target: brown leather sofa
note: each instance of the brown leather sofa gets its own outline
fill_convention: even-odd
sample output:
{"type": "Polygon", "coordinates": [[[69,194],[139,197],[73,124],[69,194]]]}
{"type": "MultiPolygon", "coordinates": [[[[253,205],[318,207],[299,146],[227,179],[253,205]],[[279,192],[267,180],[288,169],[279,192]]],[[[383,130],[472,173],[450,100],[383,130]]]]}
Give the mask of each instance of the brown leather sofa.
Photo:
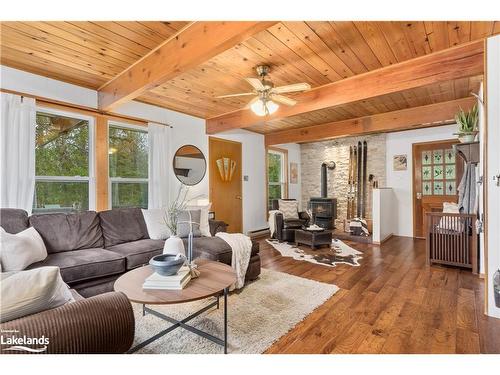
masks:
{"type": "MultiPolygon", "coordinates": [[[[148,263],[151,257],[162,253],[164,240],[153,240],[149,238],[145,222],[141,210],[137,208],[129,208],[99,212],[89,211],[71,214],[57,213],[33,215],[28,217],[26,211],[18,209],[0,209],[0,224],[8,233],[17,233],[31,226],[35,228],[44,240],[48,254],[47,258],[43,261],[32,264],[29,268],[45,266],[59,266],[64,281],[85,298],[112,291],[115,280],[124,272],[148,263]]],[[[232,250],[226,242],[217,237],[198,237],[194,239],[193,248],[194,257],[205,258],[231,264],[232,250]]],[[[260,266],[259,243],[253,242],[250,262],[246,275],[246,280],[253,280],[260,275],[260,266]]],[[[212,235],[225,229],[225,223],[218,221],[209,221],[212,235]]]]}
{"type": "MultiPolygon", "coordinates": [[[[277,213],[275,216],[275,232],[274,237],[280,242],[295,242],[295,230],[303,227],[308,225],[310,220],[309,215],[305,212],[298,212],[298,219],[285,219],[281,213],[277,213]]],[[[272,202],[272,210],[279,210],[279,200],[275,198],[272,202]]],[[[289,201],[295,201],[295,199],[282,199],[289,201]]]]}

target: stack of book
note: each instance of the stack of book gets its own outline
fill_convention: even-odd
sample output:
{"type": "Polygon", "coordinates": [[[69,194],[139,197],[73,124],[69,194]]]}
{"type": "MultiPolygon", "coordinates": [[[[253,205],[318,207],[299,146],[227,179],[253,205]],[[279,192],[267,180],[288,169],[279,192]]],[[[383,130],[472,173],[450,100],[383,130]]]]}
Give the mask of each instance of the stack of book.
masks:
{"type": "Polygon", "coordinates": [[[188,266],[183,266],[176,275],[168,276],[162,276],[155,272],[150,276],[146,278],[143,285],[143,289],[156,289],[177,290],[181,290],[187,285],[191,278],[190,270],[188,266]]]}

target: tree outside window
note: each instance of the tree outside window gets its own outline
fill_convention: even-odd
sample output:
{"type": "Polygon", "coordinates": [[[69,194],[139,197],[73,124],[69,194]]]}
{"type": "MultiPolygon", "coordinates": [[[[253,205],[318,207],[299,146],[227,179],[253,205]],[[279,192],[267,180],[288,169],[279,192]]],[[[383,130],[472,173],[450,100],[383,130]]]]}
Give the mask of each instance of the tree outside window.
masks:
{"type": "Polygon", "coordinates": [[[269,149],[267,153],[268,183],[267,191],[268,199],[268,209],[271,210],[272,208],[272,201],[275,199],[286,198],[286,182],[287,170],[286,153],[284,152],[272,149],[269,149]]]}
{"type": "Polygon", "coordinates": [[[33,212],[37,213],[60,212],[71,212],[89,209],[90,178],[91,174],[90,162],[91,158],[90,141],[91,128],[90,119],[86,118],[74,117],[55,111],[38,111],[36,117],[35,160],[35,192],[33,208],[33,212]]]}
{"type": "Polygon", "coordinates": [[[109,172],[111,188],[111,208],[138,207],[147,208],[148,204],[148,135],[146,131],[135,127],[127,127],[115,124],[110,124],[109,129],[109,172]]]}

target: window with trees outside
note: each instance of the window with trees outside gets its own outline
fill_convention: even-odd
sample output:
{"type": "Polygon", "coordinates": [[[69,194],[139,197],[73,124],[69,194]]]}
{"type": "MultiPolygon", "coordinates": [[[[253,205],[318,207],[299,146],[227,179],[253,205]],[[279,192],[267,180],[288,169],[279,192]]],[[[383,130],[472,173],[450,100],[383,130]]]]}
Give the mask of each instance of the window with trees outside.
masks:
{"type": "Polygon", "coordinates": [[[274,149],[268,149],[267,154],[267,168],[268,184],[267,188],[268,204],[268,210],[272,210],[272,199],[287,198],[287,152],[274,149]]]}
{"type": "Polygon", "coordinates": [[[119,208],[134,207],[147,208],[148,204],[148,133],[144,128],[137,126],[109,123],[109,146],[108,150],[109,158],[110,194],[110,204],[111,208],[119,208]]]}
{"type": "Polygon", "coordinates": [[[33,213],[66,212],[73,212],[94,209],[93,146],[93,131],[94,121],[93,117],[87,117],[77,114],[59,111],[39,109],[36,115],[35,162],[35,190],[33,208],[33,213]]]}

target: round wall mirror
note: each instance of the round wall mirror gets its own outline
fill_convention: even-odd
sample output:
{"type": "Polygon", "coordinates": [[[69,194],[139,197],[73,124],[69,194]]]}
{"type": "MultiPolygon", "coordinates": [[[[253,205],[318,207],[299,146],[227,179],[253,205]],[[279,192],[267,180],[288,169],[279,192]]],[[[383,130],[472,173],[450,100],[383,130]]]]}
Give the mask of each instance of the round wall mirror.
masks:
{"type": "Polygon", "coordinates": [[[205,175],[207,166],[206,165],[206,160],[204,155],[200,149],[193,145],[183,145],[176,152],[173,159],[173,164],[174,172],[178,180],[185,185],[190,186],[196,185],[202,180],[205,175]]]}

